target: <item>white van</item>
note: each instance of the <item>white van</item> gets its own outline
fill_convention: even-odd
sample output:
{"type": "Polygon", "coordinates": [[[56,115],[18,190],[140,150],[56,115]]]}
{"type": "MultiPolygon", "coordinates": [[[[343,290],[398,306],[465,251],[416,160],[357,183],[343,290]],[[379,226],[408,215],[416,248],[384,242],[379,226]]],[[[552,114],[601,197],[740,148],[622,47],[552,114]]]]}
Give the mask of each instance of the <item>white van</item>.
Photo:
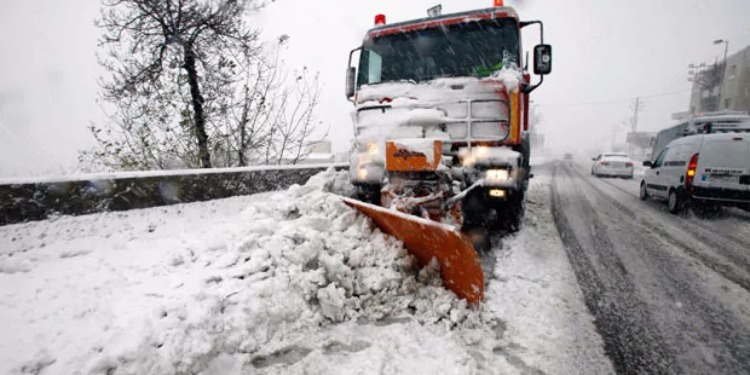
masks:
{"type": "Polygon", "coordinates": [[[750,208],[750,123],[748,130],[728,133],[699,134],[686,136],[672,141],[662,150],[654,161],[646,161],[642,164],[648,167],[640,186],[640,199],[645,200],[649,197],[667,200],[670,213],[676,213],[689,204],[695,207],[710,204],[725,206],[738,206],[746,209],[750,208]]]}

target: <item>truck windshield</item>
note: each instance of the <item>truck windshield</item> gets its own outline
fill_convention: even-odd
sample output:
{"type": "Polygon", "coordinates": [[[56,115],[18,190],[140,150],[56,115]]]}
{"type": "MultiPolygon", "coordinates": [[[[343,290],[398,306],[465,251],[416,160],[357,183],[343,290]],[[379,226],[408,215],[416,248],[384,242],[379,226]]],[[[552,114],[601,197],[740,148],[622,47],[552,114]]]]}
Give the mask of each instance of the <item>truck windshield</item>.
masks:
{"type": "Polygon", "coordinates": [[[453,25],[400,33],[369,39],[365,42],[359,65],[358,85],[407,80],[419,82],[441,77],[471,76],[484,77],[501,68],[504,61],[518,64],[518,27],[515,19],[494,19],[461,23],[453,25]]]}

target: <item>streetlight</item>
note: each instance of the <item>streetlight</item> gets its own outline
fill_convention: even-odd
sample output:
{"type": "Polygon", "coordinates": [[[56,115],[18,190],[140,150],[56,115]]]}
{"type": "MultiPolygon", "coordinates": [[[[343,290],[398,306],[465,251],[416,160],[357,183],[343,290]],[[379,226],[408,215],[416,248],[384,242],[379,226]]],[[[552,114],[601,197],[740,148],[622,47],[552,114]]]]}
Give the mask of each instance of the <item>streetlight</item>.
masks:
{"type": "Polygon", "coordinates": [[[723,92],[723,88],[724,82],[726,78],[727,62],[727,57],[729,41],[724,39],[718,39],[713,42],[714,45],[725,44],[725,49],[723,61],[723,69],[719,89],[720,87],[719,96],[719,104],[717,109],[721,107],[721,101],[723,92]]]}
{"type": "Polygon", "coordinates": [[[715,46],[716,45],[724,43],[725,45],[724,62],[727,62],[726,61],[728,50],[729,41],[727,40],[722,39],[718,39],[713,42],[715,46]]]}

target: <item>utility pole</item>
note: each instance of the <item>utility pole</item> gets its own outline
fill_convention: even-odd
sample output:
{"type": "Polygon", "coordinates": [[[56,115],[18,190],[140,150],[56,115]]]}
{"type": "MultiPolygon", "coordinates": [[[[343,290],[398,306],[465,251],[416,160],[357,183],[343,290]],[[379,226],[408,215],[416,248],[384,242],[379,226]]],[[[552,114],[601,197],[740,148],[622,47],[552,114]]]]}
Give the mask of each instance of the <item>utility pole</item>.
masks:
{"type": "MultiPolygon", "coordinates": [[[[631,132],[634,136],[637,131],[638,123],[638,118],[639,112],[642,108],[642,104],[639,97],[636,97],[635,100],[633,107],[632,105],[633,111],[633,116],[631,119],[631,132]]],[[[634,144],[635,138],[630,139],[629,146],[629,156],[634,158],[634,144]]]]}

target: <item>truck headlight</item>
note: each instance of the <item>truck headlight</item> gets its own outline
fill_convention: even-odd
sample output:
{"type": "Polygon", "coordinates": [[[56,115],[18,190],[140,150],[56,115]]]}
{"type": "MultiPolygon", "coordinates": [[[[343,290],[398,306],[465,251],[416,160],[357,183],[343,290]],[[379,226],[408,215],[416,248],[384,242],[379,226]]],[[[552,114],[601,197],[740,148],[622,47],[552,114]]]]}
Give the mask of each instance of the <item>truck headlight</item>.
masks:
{"type": "Polygon", "coordinates": [[[371,157],[371,158],[379,153],[379,148],[377,143],[375,142],[365,142],[367,143],[363,143],[359,144],[357,148],[359,152],[366,153],[371,157]]]}
{"type": "Polygon", "coordinates": [[[510,176],[508,169],[488,169],[485,173],[485,181],[492,184],[505,183],[509,180],[510,176]]]}
{"type": "Polygon", "coordinates": [[[357,172],[357,176],[358,180],[362,181],[366,181],[368,176],[368,172],[366,168],[358,168],[357,172]]]}

